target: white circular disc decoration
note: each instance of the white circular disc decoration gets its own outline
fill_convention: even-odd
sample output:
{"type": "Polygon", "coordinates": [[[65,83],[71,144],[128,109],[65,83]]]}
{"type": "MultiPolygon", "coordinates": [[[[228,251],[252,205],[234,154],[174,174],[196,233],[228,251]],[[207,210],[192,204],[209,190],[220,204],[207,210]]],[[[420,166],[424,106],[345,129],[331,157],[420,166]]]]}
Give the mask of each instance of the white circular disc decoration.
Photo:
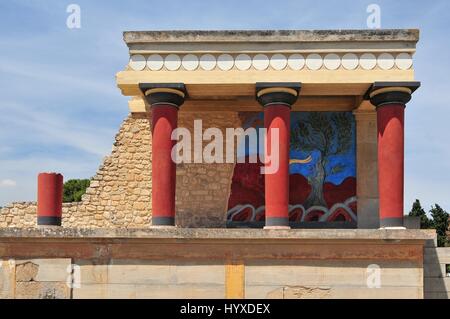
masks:
{"type": "Polygon", "coordinates": [[[150,70],[155,71],[161,70],[164,64],[164,60],[161,55],[155,54],[151,55],[147,58],[147,65],[150,70]]]}
{"type": "Polygon", "coordinates": [[[234,64],[234,60],[232,56],[228,54],[222,54],[218,57],[217,64],[218,66],[221,70],[226,71],[230,70],[233,68],[234,64]]]}
{"type": "Polygon", "coordinates": [[[398,54],[395,60],[395,62],[398,68],[402,70],[407,70],[411,68],[413,64],[413,60],[411,55],[408,53],[402,53],[398,54]]]}
{"type": "Polygon", "coordinates": [[[321,55],[317,54],[309,54],[306,59],[306,63],[307,67],[311,70],[318,70],[322,67],[323,63],[323,59],[322,59],[321,55]]]}
{"type": "Polygon", "coordinates": [[[324,59],[324,63],[325,67],[329,70],[335,70],[339,68],[341,64],[341,59],[339,55],[332,53],[331,54],[327,54],[324,59]]]}
{"type": "Polygon", "coordinates": [[[146,59],[143,55],[139,55],[139,54],[137,55],[133,55],[130,57],[129,66],[135,71],[140,71],[144,69],[146,65],[146,59]]]}
{"type": "Polygon", "coordinates": [[[385,70],[389,70],[393,68],[395,64],[395,59],[392,54],[388,53],[382,53],[378,58],[378,65],[381,69],[385,70]]]}
{"type": "Polygon", "coordinates": [[[236,57],[235,62],[235,64],[238,69],[244,71],[244,70],[248,70],[251,66],[252,62],[252,60],[250,56],[246,54],[240,54],[236,57]]]}
{"type": "Polygon", "coordinates": [[[216,59],[213,55],[209,54],[205,54],[201,56],[200,61],[200,67],[204,70],[209,71],[213,70],[216,66],[217,62],[216,63],[216,59]]]}
{"type": "Polygon", "coordinates": [[[342,58],[342,66],[347,70],[354,70],[358,67],[359,63],[359,59],[357,55],[352,53],[346,53],[342,58]]]}
{"type": "Polygon", "coordinates": [[[199,60],[197,56],[192,54],[188,54],[184,56],[182,60],[182,65],[185,70],[192,71],[198,68],[199,62],[199,60]]]}
{"type": "Polygon", "coordinates": [[[303,55],[299,54],[293,54],[289,56],[288,61],[288,66],[293,70],[302,70],[305,65],[305,59],[303,55]]]}
{"type": "Polygon", "coordinates": [[[181,60],[179,56],[175,54],[170,54],[166,56],[164,64],[167,69],[171,71],[175,71],[179,69],[181,65],[181,60]]]}
{"type": "Polygon", "coordinates": [[[269,67],[270,62],[268,57],[266,55],[262,54],[258,54],[253,57],[253,59],[252,64],[255,69],[260,71],[265,70],[269,67]]]}
{"type": "Polygon", "coordinates": [[[270,64],[273,69],[277,70],[281,70],[285,69],[288,63],[287,57],[282,54],[275,54],[271,57],[270,62],[270,64]]]}
{"type": "Polygon", "coordinates": [[[371,70],[375,68],[377,64],[377,59],[375,55],[371,53],[365,53],[361,55],[360,59],[360,63],[361,67],[365,70],[371,70]]]}

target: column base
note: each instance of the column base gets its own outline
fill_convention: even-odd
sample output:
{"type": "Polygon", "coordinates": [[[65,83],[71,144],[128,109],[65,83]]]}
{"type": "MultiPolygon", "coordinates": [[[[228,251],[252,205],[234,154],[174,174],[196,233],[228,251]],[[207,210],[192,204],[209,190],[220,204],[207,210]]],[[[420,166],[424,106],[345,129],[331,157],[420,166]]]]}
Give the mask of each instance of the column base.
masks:
{"type": "Polygon", "coordinates": [[[175,227],[175,218],[173,217],[152,217],[152,226],[171,227],[175,227]]]}
{"type": "Polygon", "coordinates": [[[404,220],[403,215],[402,217],[384,218],[380,219],[380,228],[391,228],[395,229],[400,228],[404,228],[404,220]]]}
{"type": "Polygon", "coordinates": [[[265,225],[264,230],[289,230],[292,228],[289,226],[266,226],[265,225]]]}
{"type": "Polygon", "coordinates": [[[265,225],[264,229],[290,229],[289,220],[287,217],[266,217],[265,220],[265,225]]]}
{"type": "Polygon", "coordinates": [[[62,226],[56,225],[37,225],[37,229],[58,229],[62,228],[62,226]]]}
{"type": "Polygon", "coordinates": [[[152,225],[151,224],[150,229],[166,229],[171,230],[169,229],[174,229],[178,228],[177,226],[173,225],[152,225]]]}
{"type": "Polygon", "coordinates": [[[37,226],[51,226],[60,227],[62,224],[62,219],[61,217],[47,216],[38,216],[37,219],[37,226]]]}

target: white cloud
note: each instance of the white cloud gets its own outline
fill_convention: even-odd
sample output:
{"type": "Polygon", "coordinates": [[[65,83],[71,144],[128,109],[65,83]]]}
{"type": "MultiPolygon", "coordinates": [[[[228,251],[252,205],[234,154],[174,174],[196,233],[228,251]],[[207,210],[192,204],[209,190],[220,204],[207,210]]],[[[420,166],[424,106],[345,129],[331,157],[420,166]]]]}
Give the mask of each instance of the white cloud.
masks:
{"type": "Polygon", "coordinates": [[[106,128],[101,125],[90,125],[86,124],[81,121],[73,121],[64,114],[55,112],[53,113],[46,110],[37,110],[25,106],[19,103],[10,102],[3,105],[3,111],[8,113],[8,119],[6,120],[0,120],[0,124],[4,121],[4,126],[9,125],[15,128],[13,131],[0,128],[0,132],[4,135],[4,143],[14,143],[13,140],[17,132],[21,132],[20,140],[24,141],[28,141],[31,145],[37,141],[40,145],[50,144],[74,147],[80,151],[103,156],[109,153],[116,128],[106,128]]]}
{"type": "Polygon", "coordinates": [[[46,67],[39,66],[32,63],[17,62],[9,60],[8,63],[0,63],[0,69],[3,73],[18,76],[39,82],[43,81],[48,83],[54,87],[65,87],[73,91],[92,92],[96,94],[104,96],[105,95],[114,97],[119,96],[118,89],[113,86],[110,81],[105,83],[104,79],[92,79],[87,76],[82,76],[72,73],[67,74],[68,71],[64,72],[58,72],[46,67]]]}
{"type": "Polygon", "coordinates": [[[9,179],[2,179],[4,180],[0,180],[0,187],[15,187],[17,185],[16,181],[9,179]]]}

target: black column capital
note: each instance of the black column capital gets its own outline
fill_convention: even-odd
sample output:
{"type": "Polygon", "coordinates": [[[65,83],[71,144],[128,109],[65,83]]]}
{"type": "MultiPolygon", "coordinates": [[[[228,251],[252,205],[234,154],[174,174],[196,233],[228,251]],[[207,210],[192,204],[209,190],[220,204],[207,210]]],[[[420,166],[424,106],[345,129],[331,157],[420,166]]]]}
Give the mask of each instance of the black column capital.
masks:
{"type": "Polygon", "coordinates": [[[259,103],[264,107],[269,106],[272,104],[282,104],[286,105],[290,107],[296,102],[299,96],[301,88],[301,83],[284,82],[276,83],[269,83],[256,83],[256,98],[259,103]]]}
{"type": "Polygon", "coordinates": [[[370,101],[376,108],[389,104],[401,104],[406,105],[411,99],[412,93],[416,91],[420,86],[420,82],[375,82],[371,87],[366,94],[365,99],[370,101]]]}
{"type": "Polygon", "coordinates": [[[141,91],[144,95],[148,103],[152,106],[156,106],[159,104],[170,104],[178,108],[183,104],[187,96],[187,92],[184,83],[140,83],[139,87],[141,91]]]}

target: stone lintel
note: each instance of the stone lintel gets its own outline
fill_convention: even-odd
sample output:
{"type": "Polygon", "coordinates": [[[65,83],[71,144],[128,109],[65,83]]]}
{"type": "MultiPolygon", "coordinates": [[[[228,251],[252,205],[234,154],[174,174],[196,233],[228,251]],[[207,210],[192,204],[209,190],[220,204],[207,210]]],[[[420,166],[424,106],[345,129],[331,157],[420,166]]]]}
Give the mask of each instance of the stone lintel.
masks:
{"type": "Polygon", "coordinates": [[[197,30],[175,31],[125,31],[123,34],[124,41],[128,44],[151,42],[256,42],[295,42],[299,41],[306,42],[335,42],[350,41],[354,42],[361,41],[367,42],[382,41],[402,41],[417,42],[419,39],[419,29],[384,29],[382,30],[253,30],[229,30],[217,31],[197,30]]]}
{"type": "Polygon", "coordinates": [[[248,240],[334,240],[341,241],[345,240],[394,241],[423,241],[435,238],[435,230],[388,230],[334,229],[318,230],[312,229],[290,230],[279,230],[275,231],[254,229],[213,229],[191,228],[159,229],[110,229],[100,228],[96,229],[72,228],[39,229],[35,228],[4,228],[0,230],[0,242],[22,239],[47,239],[86,240],[90,241],[94,239],[102,240],[113,239],[174,239],[197,240],[231,240],[235,241],[248,240]]]}

